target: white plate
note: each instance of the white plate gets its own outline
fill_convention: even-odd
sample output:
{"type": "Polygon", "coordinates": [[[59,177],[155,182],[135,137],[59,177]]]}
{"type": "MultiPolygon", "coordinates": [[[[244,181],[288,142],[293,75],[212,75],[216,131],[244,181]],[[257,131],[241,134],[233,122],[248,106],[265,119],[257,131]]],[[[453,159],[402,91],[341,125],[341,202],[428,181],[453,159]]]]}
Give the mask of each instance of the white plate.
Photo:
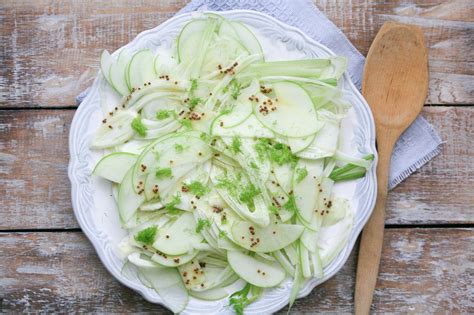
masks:
{"type": "MultiPolygon", "coordinates": [[[[102,107],[110,106],[110,92],[104,79],[99,72],[87,96],[76,112],[71,127],[69,142],[70,150],[69,176],[72,187],[72,202],[75,215],[82,229],[91,241],[104,265],[119,281],[143,295],[150,302],[163,304],[162,300],[156,292],[142,285],[138,279],[127,279],[121,272],[123,261],[117,253],[117,245],[126,233],[120,226],[115,204],[112,195],[110,183],[92,176],[91,171],[102,153],[89,150],[92,135],[99,125],[102,118],[102,107]]],[[[334,55],[329,49],[317,43],[295,28],[287,25],[267,15],[252,11],[237,10],[218,13],[229,19],[239,20],[249,25],[261,42],[268,60],[324,57],[334,55]]],[[[348,243],[335,259],[324,270],[324,278],[310,280],[300,291],[299,298],[308,295],[313,288],[330,278],[344,265],[362,228],[368,219],[374,206],[376,194],[375,160],[364,179],[336,185],[335,194],[347,197],[351,200],[354,223],[348,243]]],[[[368,106],[346,73],[341,81],[341,86],[348,91],[353,108],[343,122],[344,150],[360,155],[370,153],[376,154],[374,122],[368,106]]],[[[134,51],[144,48],[156,50],[170,47],[183,25],[198,13],[189,13],[174,17],[154,29],[140,33],[134,40],[114,53],[115,55],[123,48],[134,51]]],[[[292,282],[287,280],[279,287],[266,291],[262,298],[248,306],[245,310],[246,314],[258,314],[276,312],[288,303],[292,282]]],[[[227,299],[216,301],[204,301],[191,298],[184,313],[231,313],[227,299]]]]}

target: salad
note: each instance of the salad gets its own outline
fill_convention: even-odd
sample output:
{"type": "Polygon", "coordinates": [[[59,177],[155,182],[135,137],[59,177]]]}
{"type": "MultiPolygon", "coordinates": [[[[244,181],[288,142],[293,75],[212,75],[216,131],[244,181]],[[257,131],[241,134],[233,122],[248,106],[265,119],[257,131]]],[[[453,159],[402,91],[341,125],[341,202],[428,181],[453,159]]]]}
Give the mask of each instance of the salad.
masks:
{"type": "Polygon", "coordinates": [[[113,190],[122,228],[128,230],[128,235],[120,244],[120,251],[125,258],[124,273],[133,272],[144,285],[155,290],[171,310],[176,313],[185,309],[190,296],[205,300],[217,300],[228,298],[230,306],[238,313],[264,293],[265,289],[279,286],[287,278],[294,280],[289,305],[294,302],[301,286],[309,279],[323,277],[325,268],[337,255],[345,245],[352,229],[353,217],[349,200],[333,195],[333,186],[339,182],[363,177],[373,158],[371,154],[358,157],[344,153],[339,146],[341,122],[351,107],[338,83],[346,68],[346,61],[343,57],[303,60],[267,61],[257,37],[244,24],[213,14],[205,14],[185,24],[171,49],[154,51],[147,49],[132,52],[124,49],[115,57],[104,51],[101,57],[101,73],[117,96],[112,110],[105,112],[102,122],[91,141],[91,148],[105,152],[92,173],[113,183],[113,190]]]}

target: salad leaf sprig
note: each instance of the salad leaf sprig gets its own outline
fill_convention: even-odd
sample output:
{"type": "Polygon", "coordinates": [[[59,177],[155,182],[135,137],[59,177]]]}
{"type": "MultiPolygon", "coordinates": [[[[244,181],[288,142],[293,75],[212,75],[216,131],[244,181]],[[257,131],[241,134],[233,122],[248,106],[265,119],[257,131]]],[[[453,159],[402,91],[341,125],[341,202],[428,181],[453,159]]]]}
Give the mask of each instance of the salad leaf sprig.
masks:
{"type": "Polygon", "coordinates": [[[254,286],[247,282],[243,289],[233,293],[229,298],[230,306],[232,306],[234,310],[238,315],[242,315],[245,307],[250,304],[257,299],[262,293],[262,289],[258,287],[254,286]]]}
{"type": "MultiPolygon", "coordinates": [[[[329,178],[336,182],[350,180],[352,180],[364,177],[366,173],[366,168],[352,164],[349,163],[341,167],[337,167],[333,170],[329,176],[329,178]]],[[[370,161],[374,159],[374,155],[370,154],[365,156],[362,158],[370,161]]]]}
{"type": "Polygon", "coordinates": [[[210,223],[209,219],[205,219],[199,218],[197,224],[196,229],[196,233],[200,233],[203,229],[211,226],[211,221],[210,223]]]}
{"type": "Polygon", "coordinates": [[[136,117],[132,122],[131,125],[132,129],[138,134],[143,137],[147,135],[147,131],[148,129],[143,123],[140,117],[136,117]]]}
{"type": "Polygon", "coordinates": [[[154,225],[140,231],[134,237],[136,241],[143,243],[147,245],[152,245],[155,240],[157,232],[157,227],[158,226],[154,225]]]}
{"type": "Polygon", "coordinates": [[[179,213],[179,209],[176,206],[180,204],[181,202],[181,197],[179,194],[175,194],[177,195],[174,195],[171,201],[164,206],[165,209],[171,214],[175,214],[179,213]]]}
{"type": "Polygon", "coordinates": [[[264,159],[266,158],[271,161],[277,163],[275,164],[282,165],[288,163],[292,166],[295,166],[298,160],[298,158],[292,153],[290,148],[286,145],[282,144],[283,143],[274,142],[270,139],[260,138],[256,144],[255,149],[260,159],[264,159]]]}

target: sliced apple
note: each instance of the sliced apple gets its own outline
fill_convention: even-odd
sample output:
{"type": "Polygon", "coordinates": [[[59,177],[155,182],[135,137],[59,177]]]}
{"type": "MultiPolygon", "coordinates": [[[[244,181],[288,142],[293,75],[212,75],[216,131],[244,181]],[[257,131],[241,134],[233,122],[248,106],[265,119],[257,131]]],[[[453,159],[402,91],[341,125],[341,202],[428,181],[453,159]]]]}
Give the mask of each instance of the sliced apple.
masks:
{"type": "Polygon", "coordinates": [[[117,183],[121,183],[126,173],[135,163],[137,159],[138,155],[130,153],[124,152],[114,152],[103,157],[96,165],[93,171],[93,174],[104,178],[110,181],[117,183]]]}
{"type": "Polygon", "coordinates": [[[287,82],[278,82],[271,85],[277,97],[273,100],[267,98],[259,97],[255,103],[254,114],[262,124],[276,133],[283,136],[292,137],[306,137],[315,134],[324,125],[318,119],[311,99],[305,90],[295,83],[287,82]]]}
{"type": "Polygon", "coordinates": [[[124,177],[119,189],[118,198],[118,209],[120,217],[123,223],[126,224],[134,217],[139,207],[145,200],[144,194],[139,194],[134,191],[132,184],[132,180],[133,168],[130,168],[124,177]]]}
{"type": "Polygon", "coordinates": [[[299,216],[308,223],[310,222],[314,212],[319,191],[319,186],[324,166],[324,160],[308,160],[300,159],[297,164],[293,178],[293,189],[299,216]]]}
{"type": "Polygon", "coordinates": [[[232,235],[234,240],[241,246],[251,251],[265,253],[276,251],[285,247],[297,240],[304,231],[304,227],[299,225],[285,224],[272,224],[265,227],[260,227],[245,221],[238,221],[232,227],[232,235]]]}
{"type": "Polygon", "coordinates": [[[168,267],[176,267],[187,263],[193,259],[194,258],[195,258],[198,253],[198,251],[193,251],[193,252],[182,255],[168,255],[160,253],[155,253],[151,258],[151,260],[159,264],[160,265],[168,267]]]}
{"type": "Polygon", "coordinates": [[[132,88],[141,88],[144,84],[149,82],[156,78],[156,75],[154,67],[154,57],[153,52],[149,49],[145,49],[137,52],[132,58],[129,65],[128,70],[128,76],[131,89],[132,88]]]}
{"type": "Polygon", "coordinates": [[[182,255],[192,250],[194,244],[202,242],[202,236],[195,232],[196,228],[196,223],[192,214],[184,211],[178,218],[178,219],[165,226],[158,231],[157,237],[153,245],[153,247],[163,253],[171,255],[182,255]]]}
{"type": "Polygon", "coordinates": [[[255,286],[262,287],[274,287],[283,281],[285,277],[285,270],[276,262],[269,262],[259,258],[255,258],[238,251],[228,251],[227,256],[228,261],[231,267],[241,278],[255,286]]]}
{"type": "Polygon", "coordinates": [[[130,94],[130,90],[127,84],[126,77],[126,71],[128,66],[130,62],[130,57],[124,48],[119,54],[117,61],[110,67],[109,72],[109,76],[111,84],[117,92],[124,96],[130,94]]]}

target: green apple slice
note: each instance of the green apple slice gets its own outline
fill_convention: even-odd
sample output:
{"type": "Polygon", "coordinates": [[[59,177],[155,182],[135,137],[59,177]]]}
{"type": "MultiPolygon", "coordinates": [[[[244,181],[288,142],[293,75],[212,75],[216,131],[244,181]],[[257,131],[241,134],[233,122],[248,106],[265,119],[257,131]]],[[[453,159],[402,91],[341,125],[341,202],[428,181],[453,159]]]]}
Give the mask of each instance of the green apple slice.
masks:
{"type": "Polygon", "coordinates": [[[137,159],[138,155],[130,153],[124,152],[114,152],[103,157],[96,165],[92,173],[97,176],[99,176],[116,183],[121,183],[126,173],[135,163],[137,159]]]}
{"type": "Polygon", "coordinates": [[[310,136],[298,138],[287,138],[287,142],[290,147],[293,154],[296,154],[300,152],[305,150],[313,142],[316,135],[310,135],[310,136]]]}
{"type": "Polygon", "coordinates": [[[149,49],[145,49],[139,51],[135,53],[130,62],[128,69],[128,76],[131,88],[141,88],[144,84],[149,82],[156,78],[156,75],[154,67],[154,56],[153,52],[149,49]]]}
{"type": "Polygon", "coordinates": [[[111,85],[110,75],[109,77],[109,71],[114,62],[114,60],[111,56],[109,52],[106,50],[104,50],[101,55],[100,60],[100,66],[102,74],[111,85]]]}
{"type": "Polygon", "coordinates": [[[272,105],[266,105],[262,103],[270,101],[262,97],[257,100],[260,102],[255,102],[254,112],[259,121],[266,127],[272,130],[279,135],[290,137],[304,137],[312,135],[319,131],[324,124],[317,119],[316,112],[311,99],[305,90],[295,83],[286,82],[273,83],[272,87],[276,97],[272,102],[272,105]],[[268,111],[260,110],[267,107],[268,111]]]}
{"type": "Polygon", "coordinates": [[[231,137],[236,136],[252,138],[273,138],[274,136],[273,132],[267,128],[252,114],[248,116],[248,118],[240,122],[241,123],[230,128],[225,128],[225,124],[220,124],[219,119],[215,120],[211,127],[211,134],[218,136],[226,137],[231,137]]]}
{"type": "Polygon", "coordinates": [[[187,253],[183,255],[168,255],[160,253],[155,253],[151,258],[152,261],[157,263],[160,265],[167,267],[176,267],[185,264],[189,262],[196,257],[199,252],[196,250],[189,253],[187,253]]]}
{"type": "Polygon", "coordinates": [[[262,48],[259,42],[253,32],[246,26],[244,24],[237,21],[231,21],[230,23],[238,35],[243,45],[248,49],[251,54],[257,54],[261,55],[261,61],[264,61],[264,56],[262,48]]]}
{"type": "Polygon", "coordinates": [[[126,78],[126,74],[127,68],[130,62],[130,57],[124,48],[119,54],[117,61],[110,67],[109,71],[109,75],[110,81],[115,90],[123,96],[129,95],[130,90],[127,84],[126,78]]]}
{"type": "Polygon", "coordinates": [[[122,223],[126,224],[133,218],[137,211],[139,207],[145,200],[144,194],[139,194],[134,191],[132,181],[133,168],[130,168],[124,177],[119,189],[118,198],[117,204],[119,213],[122,223]]]}
{"type": "Polygon", "coordinates": [[[202,236],[196,232],[196,223],[192,213],[184,212],[179,216],[177,220],[166,225],[159,230],[157,237],[153,245],[154,248],[165,254],[174,255],[182,255],[187,253],[193,249],[193,245],[202,241],[202,236]]]}
{"type": "Polygon", "coordinates": [[[304,231],[304,227],[299,225],[285,224],[272,224],[265,227],[259,227],[249,222],[243,221],[235,223],[232,227],[232,235],[234,240],[242,247],[251,251],[263,253],[271,252],[282,249],[297,240],[304,231]]]}
{"type": "Polygon", "coordinates": [[[295,201],[299,214],[304,221],[310,222],[314,212],[319,191],[318,185],[320,182],[325,160],[308,160],[300,159],[297,164],[293,178],[293,188],[295,201]]]}
{"type": "Polygon", "coordinates": [[[261,259],[250,256],[238,251],[228,251],[227,256],[228,261],[231,267],[241,278],[255,286],[262,287],[274,287],[283,281],[285,277],[285,270],[276,262],[268,262],[261,259]]]}

